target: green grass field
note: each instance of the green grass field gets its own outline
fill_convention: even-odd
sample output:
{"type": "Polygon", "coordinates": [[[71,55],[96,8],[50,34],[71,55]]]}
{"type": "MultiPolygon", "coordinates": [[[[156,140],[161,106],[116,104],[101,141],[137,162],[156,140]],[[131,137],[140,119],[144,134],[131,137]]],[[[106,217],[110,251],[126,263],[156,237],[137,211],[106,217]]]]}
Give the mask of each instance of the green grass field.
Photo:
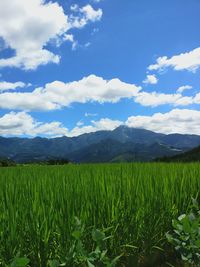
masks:
{"type": "MultiPolygon", "coordinates": [[[[119,266],[160,266],[167,261],[173,263],[175,255],[172,249],[166,240],[165,233],[171,229],[171,223],[172,219],[185,212],[190,204],[191,197],[197,197],[200,187],[200,164],[183,164],[138,163],[134,164],[71,165],[61,166],[29,166],[0,169],[0,261],[3,267],[17,255],[26,256],[31,260],[30,266],[39,267],[46,267],[49,259],[56,259],[63,262],[72,242],[72,231],[75,216],[80,219],[87,229],[92,226],[101,229],[109,228],[107,234],[112,236],[106,242],[109,257],[114,257],[118,255],[122,255],[119,266]]],[[[86,235],[84,242],[86,248],[92,248],[92,241],[90,235],[86,235]]]]}

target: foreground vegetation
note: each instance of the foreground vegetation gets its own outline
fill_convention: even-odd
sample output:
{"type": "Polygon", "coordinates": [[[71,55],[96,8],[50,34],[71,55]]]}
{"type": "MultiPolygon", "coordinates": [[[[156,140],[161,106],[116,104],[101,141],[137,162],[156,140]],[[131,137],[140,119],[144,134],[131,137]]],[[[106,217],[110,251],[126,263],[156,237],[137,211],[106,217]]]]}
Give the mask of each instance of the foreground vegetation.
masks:
{"type": "Polygon", "coordinates": [[[166,233],[172,230],[172,220],[187,211],[191,203],[191,195],[199,201],[200,177],[200,164],[184,164],[138,163],[134,164],[74,165],[60,166],[31,166],[8,168],[2,168],[0,174],[0,266],[7,266],[14,257],[27,257],[30,261],[29,266],[36,267],[57,266],[61,263],[71,267],[72,263],[66,264],[70,257],[77,257],[74,266],[91,266],[88,262],[88,257],[95,257],[96,262],[93,266],[114,266],[118,259],[119,266],[150,266],[154,267],[161,266],[179,266],[179,255],[167,240],[166,233]]]}

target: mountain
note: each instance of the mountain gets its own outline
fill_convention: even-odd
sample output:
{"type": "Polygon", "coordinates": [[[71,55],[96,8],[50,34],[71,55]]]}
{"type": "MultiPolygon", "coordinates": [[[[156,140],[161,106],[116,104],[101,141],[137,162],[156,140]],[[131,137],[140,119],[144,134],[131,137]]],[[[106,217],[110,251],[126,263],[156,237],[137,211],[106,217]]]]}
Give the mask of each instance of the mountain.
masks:
{"type": "Polygon", "coordinates": [[[112,139],[119,141],[123,143],[130,142],[145,144],[150,144],[158,142],[162,141],[161,140],[165,135],[158,133],[153,132],[148,130],[136,128],[130,128],[126,126],[120,126],[114,130],[109,132],[109,138],[112,139]]]}
{"type": "Polygon", "coordinates": [[[178,151],[161,144],[156,143],[148,145],[148,144],[135,143],[131,142],[122,143],[116,140],[107,139],[103,140],[96,144],[93,144],[87,147],[72,153],[68,156],[72,161],[85,162],[123,162],[146,161],[150,161],[157,157],[159,157],[163,155],[167,156],[176,155],[178,151]]]}
{"type": "Polygon", "coordinates": [[[32,138],[34,139],[24,138],[10,138],[0,137],[0,158],[8,158],[20,163],[24,162],[39,161],[46,160],[52,158],[58,158],[67,159],[77,162],[107,162],[130,161],[151,161],[158,157],[171,156],[184,152],[200,145],[200,136],[196,135],[190,135],[172,134],[168,135],[157,133],[144,129],[130,128],[125,126],[121,126],[112,131],[101,131],[85,134],[75,137],[62,137],[49,139],[40,137],[32,138]]]}
{"type": "Polygon", "coordinates": [[[160,158],[159,160],[159,158],[155,161],[168,162],[199,162],[200,160],[200,146],[199,146],[195,148],[186,152],[182,153],[181,154],[169,157],[160,158]]]}
{"type": "Polygon", "coordinates": [[[175,134],[171,134],[169,135],[165,135],[162,139],[163,143],[170,144],[172,146],[179,148],[183,148],[183,147],[187,149],[189,148],[193,148],[198,146],[199,144],[199,138],[200,136],[196,135],[187,135],[175,134]]]}

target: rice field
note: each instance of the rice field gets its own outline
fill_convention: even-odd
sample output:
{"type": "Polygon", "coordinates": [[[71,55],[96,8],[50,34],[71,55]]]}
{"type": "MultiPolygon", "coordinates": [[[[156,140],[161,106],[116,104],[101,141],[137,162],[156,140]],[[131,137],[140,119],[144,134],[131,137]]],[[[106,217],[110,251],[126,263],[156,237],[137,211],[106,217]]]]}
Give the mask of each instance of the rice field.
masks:
{"type": "MultiPolygon", "coordinates": [[[[130,164],[68,165],[64,166],[22,166],[0,169],[0,266],[6,266],[17,255],[29,257],[31,267],[47,267],[49,260],[56,260],[62,264],[72,244],[72,231],[75,221],[75,217],[79,218],[87,230],[93,227],[100,229],[107,229],[106,234],[110,236],[105,243],[110,257],[121,255],[118,266],[168,266],[166,262],[175,264],[177,256],[166,240],[165,233],[171,230],[171,220],[184,212],[188,209],[192,197],[197,197],[200,189],[200,164],[193,164],[134,163],[130,164]]],[[[83,241],[86,248],[92,248],[94,242],[87,232],[83,241]]]]}

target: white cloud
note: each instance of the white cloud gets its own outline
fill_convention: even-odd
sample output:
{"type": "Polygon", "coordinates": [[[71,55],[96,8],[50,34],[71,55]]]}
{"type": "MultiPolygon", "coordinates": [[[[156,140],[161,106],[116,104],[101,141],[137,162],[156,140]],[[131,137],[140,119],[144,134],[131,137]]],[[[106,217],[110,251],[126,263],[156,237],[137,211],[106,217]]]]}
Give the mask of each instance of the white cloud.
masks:
{"type": "Polygon", "coordinates": [[[77,127],[80,127],[84,125],[84,122],[82,121],[78,121],[76,124],[77,127]]]}
{"type": "Polygon", "coordinates": [[[113,130],[122,124],[124,123],[118,120],[113,120],[106,118],[104,118],[98,121],[91,121],[92,124],[91,125],[83,126],[77,126],[67,133],[67,136],[73,137],[71,136],[77,136],[82,134],[94,132],[104,130],[113,130]]]}
{"type": "Polygon", "coordinates": [[[143,83],[148,84],[157,84],[158,83],[158,79],[157,79],[156,75],[147,75],[146,79],[143,81],[143,83]]]}
{"type": "Polygon", "coordinates": [[[14,0],[10,1],[4,0],[0,0],[0,36],[4,41],[6,46],[14,50],[15,54],[14,56],[0,59],[0,67],[16,67],[28,70],[36,69],[40,65],[44,65],[51,62],[54,63],[59,63],[60,59],[59,55],[54,54],[45,47],[48,42],[52,40],[57,40],[57,44],[69,30],[73,28],[81,28],[90,22],[94,22],[101,19],[102,13],[102,9],[94,10],[90,5],[80,8],[79,15],[75,16],[65,14],[63,8],[56,2],[50,2],[46,3],[42,0],[14,0]]]}
{"type": "Polygon", "coordinates": [[[186,106],[190,105],[194,103],[194,98],[189,96],[184,96],[180,97],[178,100],[177,99],[175,103],[171,103],[175,106],[186,106]]]}
{"type": "Polygon", "coordinates": [[[121,125],[125,125],[129,127],[137,128],[146,129],[156,132],[167,134],[177,133],[184,134],[195,134],[200,135],[200,130],[199,126],[200,122],[200,111],[195,110],[183,109],[174,109],[169,112],[165,113],[156,113],[151,116],[132,116],[128,118],[125,122],[117,120],[112,120],[108,118],[103,118],[98,121],[91,121],[91,124],[84,126],[82,123],[78,122],[75,128],[70,131],[59,122],[53,121],[55,122],[45,123],[39,122],[32,117],[28,113],[24,112],[11,112],[0,117],[0,136],[20,136],[24,135],[31,136],[44,136],[48,137],[63,136],[77,136],[81,134],[89,133],[104,130],[113,130],[121,125]]]}
{"type": "Polygon", "coordinates": [[[69,41],[73,43],[74,41],[74,36],[71,34],[65,34],[63,37],[64,42],[65,41],[69,41]]]}
{"type": "Polygon", "coordinates": [[[59,107],[56,103],[50,101],[44,97],[36,90],[35,91],[31,93],[27,93],[13,92],[14,93],[9,92],[1,93],[0,96],[0,108],[10,109],[27,110],[50,110],[59,109],[60,105],[59,107]]]}
{"type": "Polygon", "coordinates": [[[68,129],[63,126],[62,123],[55,121],[56,122],[46,123],[38,123],[38,126],[36,121],[36,124],[30,132],[27,132],[27,134],[35,136],[41,135],[49,137],[56,137],[68,135],[67,134],[68,129]]]}
{"type": "Polygon", "coordinates": [[[23,88],[27,85],[25,83],[21,82],[17,82],[13,83],[4,81],[1,81],[0,84],[0,92],[3,91],[9,90],[13,90],[17,88],[23,88]]]}
{"type": "Polygon", "coordinates": [[[90,113],[86,112],[84,116],[87,117],[93,117],[99,115],[96,113],[90,113]]]}
{"type": "Polygon", "coordinates": [[[193,103],[196,104],[200,104],[200,93],[198,93],[198,95],[197,93],[193,99],[193,103]]]}
{"type": "Polygon", "coordinates": [[[72,50],[76,50],[76,49],[78,45],[78,41],[75,40],[73,34],[65,34],[63,37],[62,41],[68,41],[72,43],[72,50]]]}
{"type": "Polygon", "coordinates": [[[51,137],[60,136],[66,135],[68,131],[60,122],[42,123],[35,120],[28,114],[24,112],[10,112],[10,113],[4,115],[4,116],[0,117],[0,135],[5,136],[19,136],[24,135],[33,136],[42,135],[51,137]]]}
{"type": "Polygon", "coordinates": [[[169,104],[167,105],[181,106],[188,105],[193,103],[193,98],[191,97],[185,97],[180,94],[169,94],[153,92],[149,93],[150,92],[140,92],[135,98],[135,102],[140,104],[143,106],[149,106],[153,107],[169,104]]]}
{"type": "Polygon", "coordinates": [[[193,72],[197,72],[196,71],[200,66],[200,47],[188,52],[173,56],[170,58],[166,57],[168,56],[160,57],[159,57],[154,65],[151,65],[147,68],[150,70],[162,70],[170,67],[177,71],[186,70],[193,72]]]}
{"type": "Polygon", "coordinates": [[[99,131],[100,130],[112,130],[119,126],[122,122],[115,120],[111,120],[107,118],[102,119],[98,121],[92,121],[90,125],[84,127],[82,122],[78,122],[76,127],[70,131],[66,128],[59,122],[55,121],[50,123],[43,123],[36,120],[29,114],[25,112],[11,112],[0,117],[0,136],[19,136],[23,135],[32,136],[38,136],[36,135],[49,137],[66,136],[77,136],[81,134],[99,131]]]}
{"type": "MultiPolygon", "coordinates": [[[[33,110],[51,110],[60,109],[64,107],[67,107],[74,103],[82,103],[82,104],[90,102],[107,103],[115,103],[123,99],[129,99],[143,106],[147,106],[156,107],[162,105],[185,106],[192,104],[200,104],[200,94],[193,96],[184,96],[180,93],[187,89],[191,89],[191,87],[187,85],[177,89],[176,93],[170,94],[155,92],[149,92],[141,91],[141,87],[123,82],[118,79],[104,80],[103,78],[91,75],[78,81],[66,83],[59,81],[48,83],[43,87],[37,88],[30,92],[2,92],[0,95],[0,108],[9,109],[13,110],[14,109],[30,111],[33,110]]],[[[2,91],[9,87],[13,89],[18,86],[24,87],[26,84],[20,83],[4,85],[2,91]]],[[[86,112],[86,116],[89,116],[86,112]]]]}
{"type": "MultiPolygon", "coordinates": [[[[187,89],[192,89],[188,85],[178,88],[176,93],[172,94],[168,94],[156,92],[149,92],[141,91],[142,88],[133,84],[124,83],[118,79],[104,80],[103,78],[92,75],[77,81],[66,83],[59,81],[48,83],[43,87],[37,88],[31,92],[2,92],[0,95],[0,108],[9,109],[14,109],[30,111],[33,110],[52,110],[59,109],[63,107],[67,107],[74,103],[85,103],[89,102],[108,103],[115,103],[125,98],[130,99],[143,106],[149,106],[154,107],[162,105],[185,106],[195,103],[196,104],[200,104],[200,93],[193,97],[194,96],[184,96],[180,93],[187,89]]],[[[21,86],[22,87],[26,85],[22,83],[15,84],[4,85],[4,88],[21,86]]]]}
{"type": "MultiPolygon", "coordinates": [[[[103,78],[91,75],[78,81],[66,83],[59,81],[48,83],[43,87],[37,88],[30,92],[9,92],[11,91],[4,92],[5,90],[28,86],[21,82],[13,83],[2,83],[2,89],[0,84],[0,89],[3,93],[0,93],[0,108],[5,109],[14,109],[30,111],[33,110],[51,110],[60,109],[64,107],[68,107],[74,103],[82,103],[82,104],[90,102],[107,103],[115,103],[123,99],[129,99],[143,106],[147,106],[156,107],[162,105],[185,106],[192,104],[200,104],[200,94],[193,96],[183,96],[180,92],[191,88],[187,85],[177,89],[176,93],[170,94],[155,92],[149,92],[141,91],[141,87],[123,82],[118,79],[104,80],[103,78]]],[[[91,116],[87,114],[87,112],[85,116],[91,116]]]]}
{"type": "Polygon", "coordinates": [[[103,13],[102,9],[98,9],[96,10],[90,5],[89,4],[83,7],[80,7],[76,4],[71,6],[71,10],[79,15],[71,15],[69,18],[71,25],[72,28],[83,28],[87,23],[91,21],[92,22],[100,21],[102,17],[103,13]]]}
{"type": "Polygon", "coordinates": [[[59,56],[55,55],[46,49],[44,47],[49,40],[63,34],[67,30],[70,28],[65,14],[61,6],[56,3],[50,3],[46,4],[41,0],[14,0],[10,1],[4,0],[0,0],[0,35],[9,47],[15,50],[16,54],[15,56],[5,59],[0,59],[0,67],[10,66],[11,67],[20,67],[26,69],[35,69],[39,65],[43,65],[49,62],[59,63],[59,56]]]}
{"type": "Polygon", "coordinates": [[[177,89],[177,93],[182,93],[186,90],[189,90],[193,88],[192,86],[186,85],[184,86],[182,86],[177,89]]]}
{"type": "Polygon", "coordinates": [[[58,81],[46,84],[44,88],[38,88],[31,92],[22,93],[18,92],[7,92],[0,94],[0,108],[10,109],[31,110],[52,110],[67,106],[75,102],[80,103],[92,102],[96,101],[97,102],[102,103],[106,102],[115,103],[124,98],[132,98],[137,95],[141,88],[133,84],[128,84],[121,81],[119,79],[105,80],[103,78],[93,75],[88,76],[82,79],[82,80],[69,83],[65,83],[58,81]]]}
{"type": "Polygon", "coordinates": [[[0,59],[0,67],[14,67],[21,68],[25,70],[34,70],[40,65],[45,65],[51,62],[52,63],[56,63],[57,65],[60,61],[60,57],[57,55],[55,55],[47,50],[43,49],[42,50],[34,51],[32,51],[29,55],[26,51],[23,55],[23,52],[19,54],[19,53],[16,54],[18,55],[7,59],[0,59]]]}
{"type": "Polygon", "coordinates": [[[83,7],[80,10],[80,12],[84,14],[86,21],[91,21],[93,22],[101,20],[103,13],[101,9],[96,10],[94,9],[93,8],[91,5],[87,5],[83,7]]]}
{"type": "Polygon", "coordinates": [[[186,134],[195,134],[200,135],[200,126],[199,128],[200,120],[200,111],[195,110],[183,109],[174,109],[167,113],[156,113],[151,116],[135,116],[129,117],[125,124],[130,127],[141,128],[147,129],[153,131],[162,133],[167,134],[175,133],[186,134]]]}

